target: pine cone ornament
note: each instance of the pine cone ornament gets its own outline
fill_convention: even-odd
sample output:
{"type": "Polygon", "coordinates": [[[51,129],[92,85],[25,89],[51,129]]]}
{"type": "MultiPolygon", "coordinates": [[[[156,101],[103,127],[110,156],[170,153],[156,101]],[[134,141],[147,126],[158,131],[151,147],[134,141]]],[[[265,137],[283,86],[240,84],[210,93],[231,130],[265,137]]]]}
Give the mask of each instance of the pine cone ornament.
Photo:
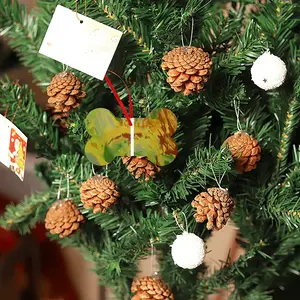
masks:
{"type": "Polygon", "coordinates": [[[207,192],[203,192],[197,195],[192,202],[192,207],[196,208],[197,210],[194,216],[197,222],[202,223],[207,220],[207,229],[210,230],[214,229],[218,230],[222,229],[227,222],[234,207],[234,201],[229,194],[227,190],[222,189],[218,188],[208,188],[207,192]]]}
{"type": "Polygon", "coordinates": [[[258,143],[256,139],[250,136],[246,132],[238,131],[233,135],[227,138],[222,146],[227,146],[232,155],[235,162],[235,167],[237,171],[241,173],[250,171],[257,168],[256,167],[261,158],[261,148],[258,143]]]}
{"type": "Polygon", "coordinates": [[[188,47],[179,47],[172,50],[166,54],[163,58],[162,69],[168,71],[168,77],[167,81],[175,92],[182,92],[186,96],[194,93],[195,92],[199,93],[203,88],[205,83],[208,81],[210,73],[212,72],[211,67],[213,63],[212,62],[208,53],[204,51],[200,48],[190,46],[188,47]]]}
{"type": "Polygon", "coordinates": [[[139,279],[134,280],[132,284],[131,291],[136,294],[132,297],[132,300],[141,300],[145,299],[150,300],[174,300],[174,297],[172,292],[168,287],[161,279],[157,277],[146,276],[139,279]]]}
{"type": "Polygon", "coordinates": [[[122,160],[123,164],[127,166],[128,171],[132,173],[135,178],[137,179],[141,178],[142,174],[144,177],[145,181],[149,181],[151,177],[152,178],[155,178],[156,173],[160,171],[160,168],[148,160],[147,157],[143,156],[127,156],[122,158],[122,160]]]}
{"type": "Polygon", "coordinates": [[[82,184],[81,189],[80,187],[81,200],[85,208],[89,209],[92,208],[94,213],[102,212],[103,213],[107,211],[118,199],[120,195],[118,191],[118,187],[113,180],[103,176],[97,175],[90,178],[82,184]]]}
{"type": "Polygon", "coordinates": [[[80,223],[84,221],[84,217],[78,209],[75,203],[71,200],[59,200],[54,203],[49,209],[46,215],[45,221],[45,225],[46,229],[50,231],[51,234],[59,234],[59,237],[62,238],[70,235],[76,231],[79,227],[80,223]]]}
{"type": "Polygon", "coordinates": [[[84,86],[76,76],[72,73],[65,72],[61,72],[54,76],[50,84],[47,89],[47,94],[49,97],[48,101],[47,108],[51,113],[51,118],[56,121],[62,119],[58,124],[62,127],[66,127],[66,122],[70,113],[71,109],[78,107],[81,103],[81,99],[85,97],[86,93],[81,90],[84,86]]]}

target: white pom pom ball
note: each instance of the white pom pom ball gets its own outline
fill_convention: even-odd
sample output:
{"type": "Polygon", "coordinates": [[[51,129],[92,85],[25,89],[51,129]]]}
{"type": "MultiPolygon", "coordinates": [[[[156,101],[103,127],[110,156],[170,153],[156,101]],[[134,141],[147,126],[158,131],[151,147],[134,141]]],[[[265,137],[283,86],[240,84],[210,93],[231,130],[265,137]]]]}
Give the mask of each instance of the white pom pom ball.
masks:
{"type": "Polygon", "coordinates": [[[267,51],[256,59],[252,66],[251,70],[252,80],[256,85],[262,89],[267,90],[274,89],[282,85],[284,81],[286,76],[287,70],[285,63],[278,57],[274,55],[267,51]]]}
{"type": "Polygon", "coordinates": [[[187,269],[193,269],[201,265],[204,259],[205,255],[205,245],[203,240],[199,237],[193,233],[183,232],[183,235],[178,235],[171,247],[172,247],[171,253],[175,264],[182,268],[187,269]]]}

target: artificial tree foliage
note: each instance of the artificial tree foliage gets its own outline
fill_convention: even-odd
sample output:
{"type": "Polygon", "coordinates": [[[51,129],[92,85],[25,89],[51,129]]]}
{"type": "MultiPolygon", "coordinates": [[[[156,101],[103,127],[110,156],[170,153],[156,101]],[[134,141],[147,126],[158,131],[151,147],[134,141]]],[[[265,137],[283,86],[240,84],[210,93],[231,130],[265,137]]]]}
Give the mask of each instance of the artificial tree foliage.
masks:
{"type": "MultiPolygon", "coordinates": [[[[136,181],[117,157],[106,169],[94,168],[97,173],[106,174],[118,184],[122,198],[108,213],[94,213],[81,207],[79,190],[81,182],[93,176],[93,167],[84,155],[84,146],[89,137],[85,130],[84,119],[90,110],[99,107],[108,108],[121,117],[122,113],[107,85],[103,82],[75,70],[71,70],[86,84],[87,99],[71,113],[67,133],[62,133],[42,108],[35,104],[34,93],[26,86],[3,77],[0,82],[0,108],[3,113],[9,106],[8,119],[18,110],[14,122],[31,140],[39,156],[48,159],[36,166],[37,174],[49,184],[47,193],[35,193],[18,204],[8,206],[0,222],[3,227],[26,233],[39,222],[43,222],[47,210],[56,199],[60,184],[62,196],[67,194],[67,177],[70,176],[69,193],[87,219],[77,234],[67,238],[52,237],[64,246],[71,245],[80,249],[85,257],[95,263],[95,271],[99,276],[101,284],[111,287],[118,299],[130,299],[130,285],[138,270],[138,261],[151,253],[151,242],[159,255],[160,273],[172,290],[176,299],[202,299],[234,282],[231,299],[279,299],[284,296],[284,290],[293,290],[291,283],[297,281],[300,264],[300,237],[298,230],[300,223],[300,150],[299,146],[300,90],[300,7],[297,1],[266,1],[262,4],[256,4],[252,1],[229,1],[184,0],[151,1],[147,0],[80,0],[78,4],[78,11],[83,14],[85,10],[88,17],[123,31],[123,36],[110,68],[127,81],[133,98],[135,117],[146,117],[152,109],[165,107],[171,109],[177,116],[179,125],[174,137],[179,149],[178,156],[172,164],[162,168],[156,179],[148,182],[136,181]],[[169,247],[180,232],[173,215],[174,211],[185,213],[190,231],[207,240],[210,235],[204,224],[196,224],[190,203],[196,194],[216,185],[216,179],[223,176],[222,187],[227,188],[235,200],[236,206],[232,218],[240,232],[240,242],[246,251],[236,262],[223,264],[221,269],[208,277],[204,265],[192,270],[183,270],[173,264],[169,247]],[[171,90],[160,67],[162,56],[168,51],[189,41],[193,17],[194,23],[192,44],[209,52],[214,64],[210,79],[201,93],[186,97],[171,90]],[[226,137],[237,131],[236,103],[240,106],[240,127],[258,140],[262,148],[262,158],[256,170],[246,174],[236,174],[230,153],[221,147],[226,137]],[[255,59],[268,49],[286,63],[288,72],[285,83],[275,90],[265,92],[251,82],[250,69],[255,59]]],[[[54,75],[64,69],[64,65],[37,53],[55,8],[59,4],[75,10],[75,1],[39,1],[36,9],[28,13],[26,7],[10,0],[0,0],[0,35],[5,37],[16,52],[21,63],[29,69],[38,85],[45,89],[54,75]]],[[[126,88],[116,76],[113,81],[123,101],[127,101],[126,88]]],[[[81,40],[70,40],[70,51],[81,40]]]]}

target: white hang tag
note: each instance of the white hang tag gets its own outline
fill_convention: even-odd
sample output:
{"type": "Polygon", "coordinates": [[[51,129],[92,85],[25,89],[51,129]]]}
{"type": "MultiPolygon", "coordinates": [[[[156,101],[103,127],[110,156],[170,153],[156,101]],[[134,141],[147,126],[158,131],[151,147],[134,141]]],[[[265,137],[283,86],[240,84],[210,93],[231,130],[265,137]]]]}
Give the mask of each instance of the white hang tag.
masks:
{"type": "Polygon", "coordinates": [[[27,147],[27,137],[10,121],[2,115],[0,115],[0,138],[1,142],[0,147],[0,162],[15,173],[23,182],[24,179],[25,166],[27,147]]]}
{"type": "Polygon", "coordinates": [[[132,122],[132,126],[130,126],[130,156],[135,156],[134,151],[135,153],[134,137],[134,118],[130,118],[131,122],[132,122]]]}
{"type": "Polygon", "coordinates": [[[41,46],[39,52],[40,53],[78,70],[98,79],[103,80],[122,36],[122,32],[94,20],[78,13],[78,19],[75,12],[60,5],[59,4],[56,8],[41,46]]]}

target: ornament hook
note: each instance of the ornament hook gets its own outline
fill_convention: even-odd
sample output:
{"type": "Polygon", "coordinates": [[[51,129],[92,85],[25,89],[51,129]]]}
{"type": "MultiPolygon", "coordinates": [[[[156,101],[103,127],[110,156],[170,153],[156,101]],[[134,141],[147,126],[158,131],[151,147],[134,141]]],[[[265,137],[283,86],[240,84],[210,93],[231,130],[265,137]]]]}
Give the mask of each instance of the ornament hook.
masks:
{"type": "Polygon", "coordinates": [[[91,163],[92,167],[92,172],[93,176],[96,176],[97,175],[95,171],[93,163],[92,165],[91,163]]]}
{"type": "MultiPolygon", "coordinates": [[[[185,47],[184,50],[185,51],[187,52],[187,48],[186,48],[184,43],[183,28],[183,15],[181,18],[181,26],[180,24],[181,32],[181,38],[182,46],[185,47]]],[[[188,47],[190,47],[192,43],[193,36],[194,30],[194,19],[192,16],[191,26],[191,30],[190,41],[188,47]]]]}
{"type": "Polygon", "coordinates": [[[61,175],[59,183],[59,185],[57,193],[57,200],[60,200],[61,191],[62,179],[62,175],[61,175]]]}
{"type": "Polygon", "coordinates": [[[184,222],[181,221],[181,224],[179,218],[179,213],[178,214],[175,210],[173,213],[173,217],[174,216],[177,226],[184,232],[188,232],[188,223],[186,215],[183,211],[180,212],[183,216],[184,218],[184,222]],[[185,223],[185,227],[184,225],[185,223]]]}
{"type": "Polygon", "coordinates": [[[70,196],[70,176],[68,172],[67,177],[67,194],[66,199],[68,200],[70,196]]]}
{"type": "Polygon", "coordinates": [[[240,100],[237,101],[236,99],[233,100],[234,108],[237,120],[237,127],[238,131],[242,131],[242,129],[240,121],[240,113],[242,113],[240,109],[240,100]]]}
{"type": "Polygon", "coordinates": [[[210,163],[210,167],[214,177],[215,181],[219,188],[219,189],[224,190],[225,190],[225,189],[221,187],[222,181],[226,173],[226,171],[224,171],[221,177],[222,178],[218,178],[220,179],[218,180],[214,171],[212,163],[210,163]]]}

